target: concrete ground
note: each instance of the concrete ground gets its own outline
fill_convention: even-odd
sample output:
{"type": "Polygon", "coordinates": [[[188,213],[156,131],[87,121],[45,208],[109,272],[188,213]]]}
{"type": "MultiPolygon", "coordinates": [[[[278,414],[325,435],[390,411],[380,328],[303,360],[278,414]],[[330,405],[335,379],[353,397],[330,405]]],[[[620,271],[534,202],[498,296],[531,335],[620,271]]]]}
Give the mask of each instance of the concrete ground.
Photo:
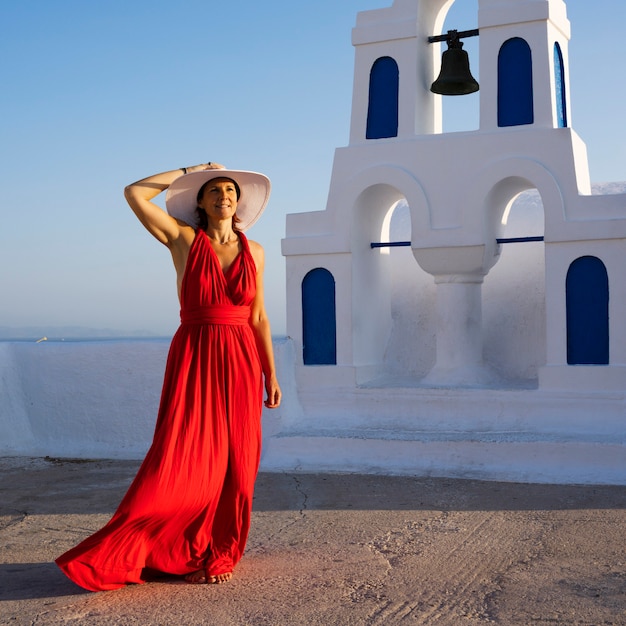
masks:
{"type": "Polygon", "coordinates": [[[285,625],[378,625],[409,624],[540,626],[626,624],[626,487],[534,485],[425,478],[325,474],[263,474],[259,477],[249,547],[231,582],[220,585],[190,585],[176,579],[93,594],[75,586],[55,566],[52,559],[107,522],[139,466],[133,461],[78,461],[35,458],[0,458],[0,624],[23,625],[285,625]]]}

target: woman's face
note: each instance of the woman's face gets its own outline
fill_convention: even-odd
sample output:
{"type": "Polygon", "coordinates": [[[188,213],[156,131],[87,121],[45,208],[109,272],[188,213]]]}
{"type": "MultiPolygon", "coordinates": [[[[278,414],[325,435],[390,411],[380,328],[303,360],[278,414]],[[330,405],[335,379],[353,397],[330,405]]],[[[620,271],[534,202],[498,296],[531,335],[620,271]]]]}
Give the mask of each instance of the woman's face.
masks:
{"type": "Polygon", "coordinates": [[[232,218],[235,214],[237,207],[237,190],[235,184],[231,179],[225,178],[216,178],[207,183],[201,196],[198,201],[198,206],[204,210],[210,220],[215,220],[219,221],[232,218]]]}

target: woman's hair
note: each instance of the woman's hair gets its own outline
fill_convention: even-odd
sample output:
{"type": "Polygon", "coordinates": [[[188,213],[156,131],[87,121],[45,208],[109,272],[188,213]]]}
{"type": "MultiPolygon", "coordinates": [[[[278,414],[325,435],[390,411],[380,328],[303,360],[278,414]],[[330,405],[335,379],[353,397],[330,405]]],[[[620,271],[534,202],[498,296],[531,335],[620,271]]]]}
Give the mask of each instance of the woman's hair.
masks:
{"type": "MultiPolygon", "coordinates": [[[[214,180],[214,178],[204,183],[200,188],[197,194],[196,203],[197,201],[196,214],[197,215],[199,228],[205,231],[208,226],[208,217],[204,209],[199,206],[198,205],[204,193],[206,186],[214,180]]],[[[237,201],[239,199],[242,193],[238,184],[234,179],[226,178],[235,185],[237,201]]],[[[233,223],[233,228],[235,231],[239,230],[236,225],[242,220],[235,214],[232,219],[233,223]]],[[[215,178],[222,178],[218,176],[215,178]]]]}

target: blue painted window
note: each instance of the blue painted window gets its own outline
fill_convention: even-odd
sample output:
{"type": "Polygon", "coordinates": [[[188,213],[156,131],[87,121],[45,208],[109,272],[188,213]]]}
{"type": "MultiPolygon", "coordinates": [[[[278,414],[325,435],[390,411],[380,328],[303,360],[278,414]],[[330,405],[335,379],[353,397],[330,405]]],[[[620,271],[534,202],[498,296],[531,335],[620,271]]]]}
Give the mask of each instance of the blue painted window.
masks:
{"type": "Polygon", "coordinates": [[[303,339],[303,360],[305,365],[336,365],[336,317],[335,294],[335,281],[333,275],[327,270],[323,268],[317,268],[307,273],[302,283],[303,339]]]}
{"type": "Polygon", "coordinates": [[[498,92],[497,96],[498,116],[498,126],[503,127],[532,124],[534,120],[532,60],[531,50],[527,42],[520,38],[512,38],[505,42],[500,49],[498,57],[498,92]]]}
{"type": "Polygon", "coordinates": [[[607,365],[609,361],[609,288],[607,271],[602,261],[596,257],[584,256],[574,261],[569,268],[566,279],[566,315],[567,337],[567,361],[569,365],[584,364],[607,365]]]}
{"type": "Polygon", "coordinates": [[[567,127],[566,90],[564,76],[564,64],[561,49],[557,41],[554,45],[554,61],[555,83],[555,92],[557,119],[558,127],[562,128],[567,127]]]}
{"type": "Polygon", "coordinates": [[[366,135],[366,139],[374,139],[396,137],[398,133],[399,89],[399,70],[396,61],[390,57],[381,57],[375,61],[370,72],[369,99],[366,135]]]}

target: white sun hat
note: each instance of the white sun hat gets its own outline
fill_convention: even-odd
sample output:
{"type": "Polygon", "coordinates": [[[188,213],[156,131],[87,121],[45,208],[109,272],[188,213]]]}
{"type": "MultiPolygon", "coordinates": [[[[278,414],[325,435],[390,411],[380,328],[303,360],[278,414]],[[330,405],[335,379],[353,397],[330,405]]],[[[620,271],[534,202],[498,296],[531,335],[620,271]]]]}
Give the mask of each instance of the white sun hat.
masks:
{"type": "Polygon", "coordinates": [[[227,178],[235,181],[240,188],[241,194],[238,201],[236,214],[240,221],[237,224],[238,230],[244,231],[250,227],[258,220],[265,208],[269,199],[271,188],[271,184],[268,177],[260,173],[240,170],[220,169],[210,169],[185,174],[174,180],[166,192],[166,207],[169,214],[195,228],[199,225],[196,211],[197,205],[197,195],[201,187],[208,181],[218,178],[227,178]]]}

